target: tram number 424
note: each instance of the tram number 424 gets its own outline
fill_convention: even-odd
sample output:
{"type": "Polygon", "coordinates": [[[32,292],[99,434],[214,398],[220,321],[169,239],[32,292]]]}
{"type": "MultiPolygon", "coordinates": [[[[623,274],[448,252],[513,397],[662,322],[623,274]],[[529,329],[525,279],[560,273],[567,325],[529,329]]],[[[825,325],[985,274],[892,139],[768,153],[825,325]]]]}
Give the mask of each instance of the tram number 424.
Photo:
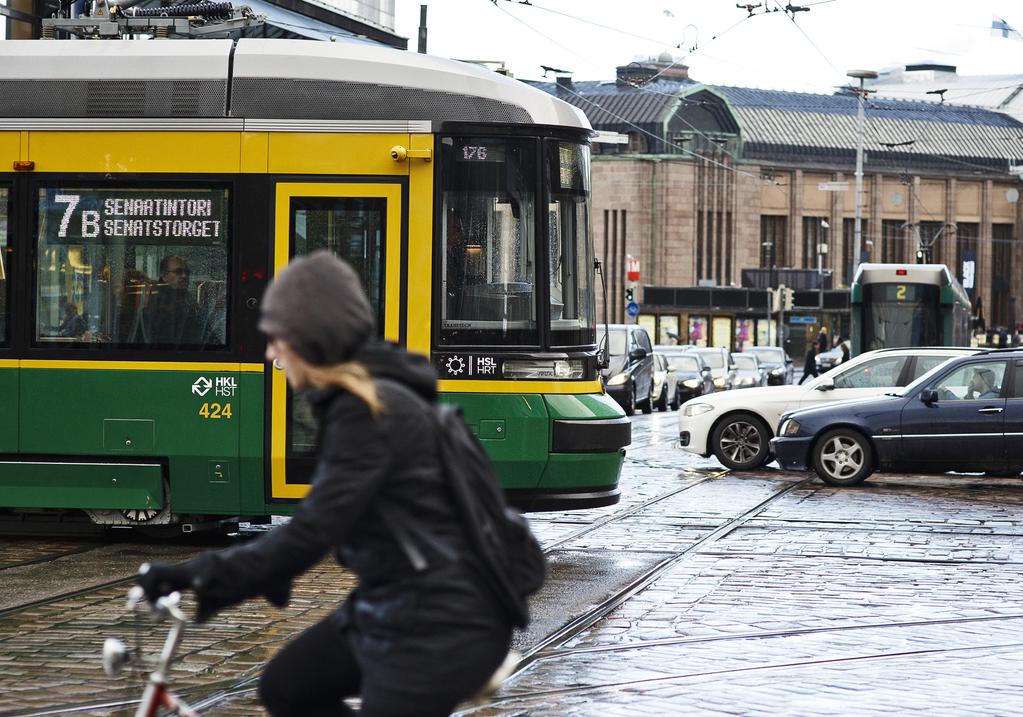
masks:
{"type": "Polygon", "coordinates": [[[203,403],[198,411],[198,415],[207,420],[216,419],[230,419],[232,416],[232,408],[230,403],[222,403],[203,403]]]}

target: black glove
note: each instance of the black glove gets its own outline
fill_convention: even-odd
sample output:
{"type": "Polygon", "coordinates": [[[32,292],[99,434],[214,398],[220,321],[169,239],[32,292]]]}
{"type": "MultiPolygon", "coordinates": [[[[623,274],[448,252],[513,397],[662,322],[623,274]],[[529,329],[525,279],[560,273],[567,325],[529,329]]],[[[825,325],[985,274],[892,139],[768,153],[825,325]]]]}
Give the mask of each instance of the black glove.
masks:
{"type": "Polygon", "coordinates": [[[143,588],[147,599],[154,604],[158,599],[176,591],[192,588],[193,574],[188,564],[174,564],[155,562],[153,563],[143,563],[136,578],[137,584],[143,588]]]}

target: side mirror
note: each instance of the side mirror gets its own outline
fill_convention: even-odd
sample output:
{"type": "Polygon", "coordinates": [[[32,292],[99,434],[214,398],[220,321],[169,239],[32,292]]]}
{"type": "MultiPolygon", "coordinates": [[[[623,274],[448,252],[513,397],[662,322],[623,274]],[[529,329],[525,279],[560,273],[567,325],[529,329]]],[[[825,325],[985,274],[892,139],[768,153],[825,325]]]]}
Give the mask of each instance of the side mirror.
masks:
{"type": "Polygon", "coordinates": [[[920,399],[924,404],[929,405],[934,403],[938,401],[938,392],[933,389],[924,389],[920,394],[920,399]]]}
{"type": "Polygon", "coordinates": [[[827,391],[834,390],[835,387],[833,378],[824,378],[819,384],[816,388],[816,390],[821,391],[827,391]]]}
{"type": "Polygon", "coordinates": [[[631,351],[629,355],[631,359],[636,361],[644,359],[648,355],[645,349],[638,347],[631,351]]]}

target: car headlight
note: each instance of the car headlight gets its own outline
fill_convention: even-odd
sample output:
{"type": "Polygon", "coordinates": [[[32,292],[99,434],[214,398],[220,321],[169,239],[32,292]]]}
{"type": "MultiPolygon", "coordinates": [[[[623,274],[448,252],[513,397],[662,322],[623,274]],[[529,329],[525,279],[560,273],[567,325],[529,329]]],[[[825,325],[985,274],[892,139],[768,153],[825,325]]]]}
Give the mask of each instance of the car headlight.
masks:
{"type": "Polygon", "coordinates": [[[719,388],[724,387],[727,383],[727,379],[723,377],[713,379],[714,386],[719,388]]]}
{"type": "Polygon", "coordinates": [[[780,428],[779,435],[789,437],[798,435],[801,428],[801,426],[799,422],[793,419],[786,419],[780,428]]]}
{"type": "Polygon", "coordinates": [[[685,404],[683,414],[690,417],[700,415],[713,410],[713,406],[706,403],[690,403],[685,404]]]}
{"type": "Polygon", "coordinates": [[[755,382],[752,377],[743,377],[738,380],[740,385],[745,385],[752,386],[755,382]]]}
{"type": "Polygon", "coordinates": [[[620,373],[610,378],[607,382],[607,386],[617,386],[626,383],[628,379],[628,375],[624,373],[620,373]]]}
{"type": "Polygon", "coordinates": [[[702,383],[702,381],[698,379],[688,379],[683,381],[683,385],[688,388],[694,389],[699,387],[702,383]]]}
{"type": "Polygon", "coordinates": [[[779,367],[777,368],[776,368],[771,371],[771,375],[778,376],[782,376],[785,372],[785,371],[783,367],[779,367]]]}

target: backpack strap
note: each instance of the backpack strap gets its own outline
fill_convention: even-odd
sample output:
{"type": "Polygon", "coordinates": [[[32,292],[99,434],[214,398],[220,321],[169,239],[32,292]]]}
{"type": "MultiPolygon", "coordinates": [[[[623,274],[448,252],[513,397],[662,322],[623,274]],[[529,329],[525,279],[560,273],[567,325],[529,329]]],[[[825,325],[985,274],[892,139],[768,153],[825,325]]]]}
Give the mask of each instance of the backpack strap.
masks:
{"type": "Polygon", "coordinates": [[[431,566],[418,545],[424,545],[449,563],[456,562],[460,556],[456,550],[434,535],[416,518],[396,506],[383,503],[376,508],[383,522],[391,532],[415,571],[420,573],[426,571],[431,566]]]}

